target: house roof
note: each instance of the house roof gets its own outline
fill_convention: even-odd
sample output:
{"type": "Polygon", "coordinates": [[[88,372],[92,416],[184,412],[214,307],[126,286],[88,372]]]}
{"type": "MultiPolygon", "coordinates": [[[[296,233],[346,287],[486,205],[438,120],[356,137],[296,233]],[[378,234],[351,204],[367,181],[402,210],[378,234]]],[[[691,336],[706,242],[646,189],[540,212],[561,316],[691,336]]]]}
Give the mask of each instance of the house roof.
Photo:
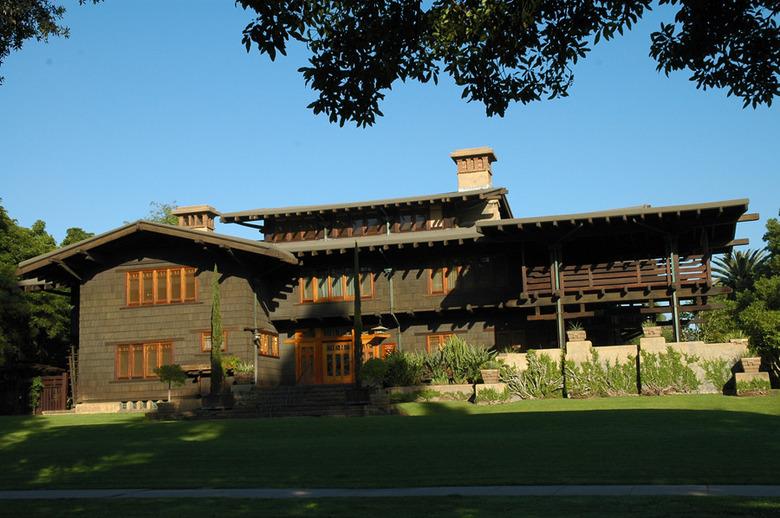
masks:
{"type": "MultiPolygon", "coordinates": [[[[724,252],[739,244],[747,244],[747,240],[735,240],[736,224],[741,221],[752,221],[758,218],[756,214],[745,214],[749,204],[748,198],[693,204],[653,207],[648,205],[592,212],[486,221],[479,221],[476,225],[478,232],[486,236],[531,240],[550,241],[562,236],[579,237],[610,233],[616,236],[641,230],[662,234],[666,233],[680,235],[684,232],[709,228],[710,247],[713,253],[724,252]]],[[[702,239],[690,234],[689,239],[702,239]]],[[[691,247],[699,244],[691,242],[691,247]]]]}
{"type": "Polygon", "coordinates": [[[94,251],[127,237],[140,234],[169,237],[196,244],[213,245],[223,248],[266,257],[290,264],[298,264],[297,259],[288,252],[268,243],[251,240],[210,232],[194,230],[166,224],[141,220],[126,225],[22,262],[18,265],[17,274],[21,277],[32,277],[46,267],[61,265],[68,259],[76,257],[90,258],[90,251],[94,251]]]}
{"type": "Polygon", "coordinates": [[[359,238],[342,238],[284,242],[276,244],[279,248],[299,256],[306,254],[315,255],[320,252],[331,253],[335,251],[341,253],[351,251],[357,242],[359,249],[378,249],[401,248],[407,246],[416,247],[438,243],[448,244],[453,243],[461,244],[466,241],[474,241],[484,237],[473,227],[457,228],[399,233],[383,234],[372,236],[363,236],[359,238]]]}
{"type": "Polygon", "coordinates": [[[220,220],[224,223],[235,223],[260,220],[272,217],[282,217],[310,215],[387,207],[398,207],[429,204],[442,202],[467,201],[498,198],[501,205],[502,216],[512,218],[511,208],[506,198],[507,190],[503,188],[488,188],[458,192],[452,192],[420,196],[382,199],[356,202],[301,206],[293,206],[278,208],[257,209],[235,212],[223,213],[220,220]]]}

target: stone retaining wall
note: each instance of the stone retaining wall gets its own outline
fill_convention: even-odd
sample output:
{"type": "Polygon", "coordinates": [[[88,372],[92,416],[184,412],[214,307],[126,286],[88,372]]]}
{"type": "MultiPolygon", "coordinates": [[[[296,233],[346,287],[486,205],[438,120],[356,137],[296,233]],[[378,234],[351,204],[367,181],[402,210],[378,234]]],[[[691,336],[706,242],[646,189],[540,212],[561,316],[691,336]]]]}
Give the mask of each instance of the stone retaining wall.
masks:
{"type": "MultiPolygon", "coordinates": [[[[666,352],[667,347],[684,354],[697,357],[699,361],[691,366],[701,383],[700,392],[720,392],[720,388],[715,387],[705,379],[701,363],[706,360],[724,359],[733,367],[741,357],[746,356],[748,343],[747,339],[734,339],[727,343],[707,343],[699,341],[687,342],[668,342],[662,337],[646,338],[642,337],[639,346],[633,345],[595,346],[589,341],[567,342],[566,360],[578,363],[587,362],[591,357],[592,351],[597,351],[600,361],[613,364],[626,362],[631,358],[636,358],[638,350],[654,353],[666,352]]],[[[521,371],[526,370],[528,366],[527,362],[526,353],[505,353],[498,355],[500,359],[521,371]]],[[[561,354],[559,349],[539,349],[534,351],[536,354],[545,355],[556,361],[560,361],[561,354]]]]}

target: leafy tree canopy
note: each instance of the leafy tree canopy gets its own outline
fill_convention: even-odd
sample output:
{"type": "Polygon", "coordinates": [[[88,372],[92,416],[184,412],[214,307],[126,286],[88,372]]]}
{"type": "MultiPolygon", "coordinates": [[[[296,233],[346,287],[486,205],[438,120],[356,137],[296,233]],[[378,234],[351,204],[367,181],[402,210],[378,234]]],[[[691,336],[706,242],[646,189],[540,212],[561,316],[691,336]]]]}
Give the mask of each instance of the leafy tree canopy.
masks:
{"type": "Polygon", "coordinates": [[[177,216],[173,215],[172,212],[176,207],[176,203],[175,201],[171,203],[157,202],[150,202],[150,210],[148,214],[144,219],[151,221],[173,225],[178,225],[178,220],[177,216]]]}
{"type": "MultiPolygon", "coordinates": [[[[44,221],[37,221],[29,228],[21,226],[9,216],[4,207],[0,204],[0,365],[10,361],[30,361],[54,364],[63,364],[70,338],[70,302],[66,289],[58,293],[44,292],[23,292],[17,285],[16,269],[19,262],[53,250],[57,247],[56,240],[47,232],[44,221]]],[[[70,228],[61,247],[93,235],[79,228],[70,228]]]]}
{"type": "MultiPolygon", "coordinates": [[[[731,0],[719,2],[704,0],[597,0],[585,2],[550,0],[349,0],[236,0],[236,4],[255,13],[255,18],[244,28],[242,42],[248,51],[254,46],[272,59],[286,53],[290,39],[303,43],[310,53],[308,65],[299,69],[318,96],[309,106],[316,113],[325,113],[331,122],[372,125],[381,114],[380,103],[396,80],[438,81],[440,74],[449,74],[460,88],[464,99],[483,103],[488,116],[503,116],[509,105],[567,96],[575,78],[572,67],[596,45],[630,29],[655,6],[670,6],[675,16],[652,33],[648,50],[662,73],[686,70],[699,89],[720,88],[741,99],[745,106],[770,105],[780,90],[780,30],[777,25],[780,0],[731,0]]],[[[58,0],[0,0],[0,62],[29,39],[47,40],[48,36],[68,36],[68,29],[59,24],[65,10],[58,0]]]]}
{"type": "MultiPolygon", "coordinates": [[[[59,23],[66,10],[59,2],[51,0],[0,0],[0,66],[11,51],[20,50],[27,39],[34,39],[41,41],[47,41],[50,36],[69,37],[69,29],[59,23]]],[[[86,4],[89,0],[79,0],[80,4],[86,4]]],[[[94,3],[97,3],[102,0],[90,0],[94,3]]],[[[0,85],[4,77],[0,76],[0,85]]]]}
{"type": "Polygon", "coordinates": [[[686,69],[698,88],[725,88],[728,94],[741,98],[745,106],[770,105],[780,90],[780,31],[777,27],[779,0],[710,2],[705,0],[647,0],[568,2],[553,0],[437,0],[430,2],[403,0],[278,0],[237,0],[237,4],[256,13],[256,18],[244,28],[243,42],[248,52],[254,46],[273,60],[280,54],[286,54],[289,39],[304,43],[310,53],[309,64],[299,70],[319,96],[308,106],[316,113],[325,113],[332,122],[371,125],[382,114],[379,105],[396,80],[438,81],[440,73],[448,73],[463,90],[462,98],[484,103],[487,115],[503,115],[512,101],[524,103],[567,96],[574,80],[572,67],[602,40],[608,40],[634,26],[654,5],[671,5],[676,11],[675,17],[651,35],[650,54],[665,74],[686,69]]]}

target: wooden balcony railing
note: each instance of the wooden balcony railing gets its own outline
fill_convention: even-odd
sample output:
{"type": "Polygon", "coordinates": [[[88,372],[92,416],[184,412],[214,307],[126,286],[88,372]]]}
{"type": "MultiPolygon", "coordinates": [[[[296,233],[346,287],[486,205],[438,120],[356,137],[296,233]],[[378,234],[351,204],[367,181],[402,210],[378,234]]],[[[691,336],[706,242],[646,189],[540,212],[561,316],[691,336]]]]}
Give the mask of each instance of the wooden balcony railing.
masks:
{"type": "MultiPolygon", "coordinates": [[[[561,269],[561,293],[596,292],[609,290],[675,287],[701,285],[712,286],[709,257],[697,256],[677,257],[677,281],[673,282],[671,272],[671,264],[668,258],[646,259],[582,265],[564,265],[561,269]]],[[[554,280],[549,266],[538,266],[530,267],[522,266],[523,293],[534,295],[543,295],[555,292],[554,280]]]]}

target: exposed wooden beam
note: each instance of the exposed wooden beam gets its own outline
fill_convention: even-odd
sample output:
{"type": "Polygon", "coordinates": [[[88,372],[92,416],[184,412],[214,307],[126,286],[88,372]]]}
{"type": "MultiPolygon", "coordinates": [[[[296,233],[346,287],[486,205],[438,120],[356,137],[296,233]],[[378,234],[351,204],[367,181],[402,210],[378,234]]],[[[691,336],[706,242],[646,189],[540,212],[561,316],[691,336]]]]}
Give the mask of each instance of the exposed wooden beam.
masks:
{"type": "Polygon", "coordinates": [[[725,246],[729,247],[729,246],[733,247],[734,246],[744,246],[749,244],[749,238],[739,238],[731,241],[727,243],[726,244],[725,246]]]}
{"type": "Polygon", "coordinates": [[[760,213],[747,213],[740,216],[740,218],[736,221],[739,222],[745,222],[758,221],[760,217],[760,213]]]}
{"type": "Polygon", "coordinates": [[[64,270],[80,282],[83,282],[82,278],[69,266],[62,260],[58,259],[54,259],[53,261],[57,264],[64,270]]]}

